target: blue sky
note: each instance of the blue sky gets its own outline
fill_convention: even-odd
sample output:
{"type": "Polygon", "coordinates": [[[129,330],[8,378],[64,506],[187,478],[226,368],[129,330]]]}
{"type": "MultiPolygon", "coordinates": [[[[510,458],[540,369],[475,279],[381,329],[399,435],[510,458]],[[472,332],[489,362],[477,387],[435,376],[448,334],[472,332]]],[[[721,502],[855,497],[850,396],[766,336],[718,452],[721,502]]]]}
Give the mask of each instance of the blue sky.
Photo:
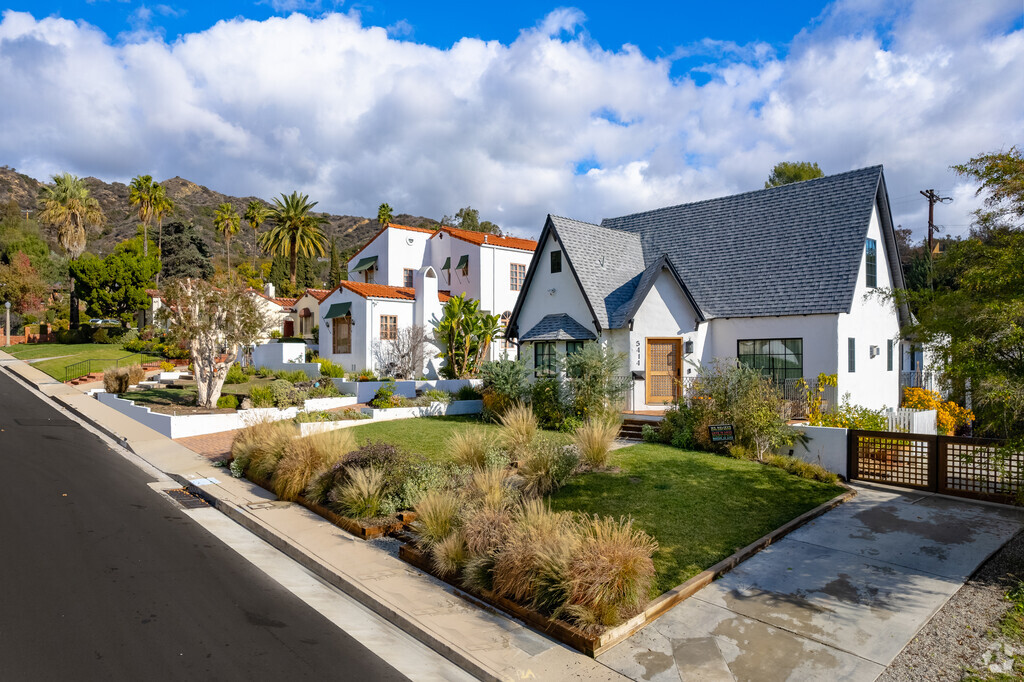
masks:
{"type": "Polygon", "coordinates": [[[124,181],[142,172],[163,180],[178,175],[232,195],[265,197],[300,189],[331,212],[370,216],[384,200],[401,212],[437,217],[471,204],[486,218],[520,234],[537,234],[547,212],[590,220],[759,188],[778,160],[816,160],[828,174],[881,163],[885,167],[895,220],[923,235],[927,207],[917,190],[933,188],[956,200],[936,212],[951,233],[965,233],[978,202],[971,187],[948,168],[975,155],[1024,143],[1024,4],[1019,0],[835,0],[831,2],[598,4],[388,2],[367,4],[269,0],[263,3],[81,0],[65,2],[11,2],[0,16],[0,162],[40,179],[60,171],[124,181]]]}

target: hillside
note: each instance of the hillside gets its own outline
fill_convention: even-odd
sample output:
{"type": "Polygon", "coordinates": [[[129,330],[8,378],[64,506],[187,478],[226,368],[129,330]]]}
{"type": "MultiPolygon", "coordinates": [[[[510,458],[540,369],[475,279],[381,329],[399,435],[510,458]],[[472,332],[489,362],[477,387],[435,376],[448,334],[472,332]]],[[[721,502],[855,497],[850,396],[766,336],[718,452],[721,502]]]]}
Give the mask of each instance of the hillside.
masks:
{"type": "MultiPolygon", "coordinates": [[[[177,207],[173,215],[164,219],[164,224],[175,221],[192,221],[198,226],[203,237],[213,248],[213,253],[222,253],[221,239],[213,227],[213,217],[217,206],[225,202],[233,204],[240,215],[244,213],[245,207],[254,197],[236,197],[225,195],[180,177],[175,177],[161,182],[177,207]]],[[[135,235],[138,222],[137,214],[128,204],[128,186],[120,182],[108,183],[92,176],[84,179],[93,197],[97,199],[106,219],[106,224],[89,234],[87,249],[101,255],[108,253],[117,243],[135,235]]],[[[342,216],[323,213],[326,221],[323,227],[328,237],[336,239],[339,252],[359,248],[371,238],[379,228],[378,221],[356,216],[342,216]]],[[[14,199],[23,211],[36,212],[36,198],[43,183],[4,165],[0,170],[0,204],[14,199]]],[[[243,220],[239,234],[232,241],[232,251],[250,253],[252,234],[243,220]]],[[[419,226],[435,222],[425,218],[402,214],[394,217],[395,223],[419,226]]]]}

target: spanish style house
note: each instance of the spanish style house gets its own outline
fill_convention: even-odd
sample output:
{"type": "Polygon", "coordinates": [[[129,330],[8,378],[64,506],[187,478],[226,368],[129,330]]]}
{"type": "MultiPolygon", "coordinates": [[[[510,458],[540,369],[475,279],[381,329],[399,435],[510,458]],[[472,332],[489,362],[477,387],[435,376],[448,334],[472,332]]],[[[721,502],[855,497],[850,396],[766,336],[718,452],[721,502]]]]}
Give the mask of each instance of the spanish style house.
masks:
{"type": "Polygon", "coordinates": [[[635,378],[630,400],[632,409],[655,409],[677,400],[700,364],[731,357],[762,371],[784,386],[804,377],[812,382],[819,373],[838,374],[839,394],[849,393],[854,403],[874,408],[898,406],[902,356],[898,330],[908,314],[877,294],[883,288],[904,286],[881,165],[808,181],[603,220],[600,225],[548,215],[522,293],[509,321],[509,336],[518,340],[539,376],[556,372],[558,357],[595,341],[628,355],[621,374],[635,378]]]}
{"type": "MultiPolygon", "coordinates": [[[[348,262],[349,280],[328,293],[319,303],[319,354],[349,370],[366,369],[380,371],[378,349],[381,343],[396,340],[401,330],[414,326],[423,326],[428,336],[442,313],[441,306],[453,295],[461,294],[480,301],[480,309],[500,316],[504,324],[509,319],[523,284],[537,244],[531,240],[500,236],[446,227],[436,230],[392,224],[384,228],[348,262]]],[[[505,351],[515,357],[516,347],[503,338],[492,343],[487,359],[495,359],[505,351]]],[[[429,348],[425,359],[424,374],[431,377],[438,369],[429,348]]]]}

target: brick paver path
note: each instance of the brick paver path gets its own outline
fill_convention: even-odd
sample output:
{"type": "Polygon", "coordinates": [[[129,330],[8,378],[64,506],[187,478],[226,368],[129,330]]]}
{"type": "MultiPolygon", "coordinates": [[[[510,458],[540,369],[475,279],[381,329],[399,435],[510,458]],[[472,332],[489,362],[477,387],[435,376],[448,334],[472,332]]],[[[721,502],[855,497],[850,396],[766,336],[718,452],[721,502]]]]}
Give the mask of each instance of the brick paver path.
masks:
{"type": "Polygon", "coordinates": [[[187,437],[175,439],[176,442],[203,456],[212,461],[225,459],[230,455],[231,445],[237,431],[233,430],[224,432],[197,436],[187,437]]]}

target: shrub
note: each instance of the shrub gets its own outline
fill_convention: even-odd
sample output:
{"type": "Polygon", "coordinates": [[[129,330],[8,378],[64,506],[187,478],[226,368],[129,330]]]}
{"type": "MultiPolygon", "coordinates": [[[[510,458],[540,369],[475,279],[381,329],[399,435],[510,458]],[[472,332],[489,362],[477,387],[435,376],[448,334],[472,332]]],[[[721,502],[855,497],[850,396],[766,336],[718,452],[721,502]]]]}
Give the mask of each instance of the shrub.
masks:
{"type": "Polygon", "coordinates": [[[657,430],[658,440],[662,442],[671,444],[682,449],[694,449],[700,446],[696,433],[698,418],[698,411],[691,407],[685,402],[679,402],[666,411],[664,417],[657,430]]]}
{"type": "Polygon", "coordinates": [[[655,443],[660,441],[660,435],[658,429],[649,424],[642,424],[642,438],[644,442],[651,443],[655,443]]]}
{"type": "Polygon", "coordinates": [[[246,383],[249,379],[242,370],[241,366],[235,362],[228,369],[224,383],[227,384],[235,384],[246,383]]]}
{"type": "Polygon", "coordinates": [[[489,446],[488,439],[483,431],[474,429],[464,429],[453,432],[447,443],[447,447],[454,461],[463,465],[475,468],[480,468],[484,466],[486,456],[489,446]]]}
{"type": "MultiPolygon", "coordinates": [[[[405,493],[409,480],[415,473],[424,469],[423,462],[397,447],[388,443],[380,442],[373,442],[353,450],[351,445],[346,448],[348,452],[337,464],[323,471],[307,485],[306,497],[317,504],[332,506],[332,495],[337,498],[337,489],[347,483],[349,478],[348,472],[358,469],[373,469],[381,474],[383,478],[381,486],[381,509],[397,510],[410,508],[416,500],[409,500],[405,493]]],[[[344,430],[330,433],[351,433],[344,430]]]]}
{"type": "Polygon", "coordinates": [[[255,480],[264,480],[270,477],[290,440],[297,433],[297,429],[289,423],[283,422],[259,421],[237,432],[232,444],[231,453],[233,459],[231,469],[233,476],[240,477],[250,472],[255,480]]]}
{"type": "Polygon", "coordinates": [[[908,387],[904,389],[902,406],[906,408],[926,410],[937,410],[937,426],[940,434],[953,435],[960,429],[968,425],[974,420],[975,416],[971,410],[964,408],[951,401],[943,401],[941,396],[938,392],[917,388],[908,387]]]}
{"type": "Polygon", "coordinates": [[[548,378],[536,380],[533,386],[532,393],[532,405],[533,411],[537,418],[538,424],[543,428],[557,429],[567,414],[562,398],[562,388],[558,379],[548,378]]]}
{"type": "Polygon", "coordinates": [[[140,382],[145,381],[146,377],[145,369],[140,365],[133,365],[126,367],[130,385],[138,385],[140,382]]]}
{"type": "Polygon", "coordinates": [[[621,421],[617,413],[609,413],[602,415],[598,414],[591,417],[574,433],[574,442],[582,459],[593,468],[601,469],[607,466],[612,446],[620,430],[621,421]]]}
{"type": "Polygon", "coordinates": [[[579,456],[574,448],[560,446],[551,442],[540,441],[532,450],[528,457],[519,464],[518,472],[522,479],[523,494],[527,497],[541,497],[555,491],[565,483],[579,464],[579,456]]]}
{"type": "Polygon", "coordinates": [[[121,394],[127,391],[130,384],[129,375],[126,368],[115,368],[115,369],[103,371],[103,382],[106,392],[114,394],[121,394]]]}
{"type": "Polygon", "coordinates": [[[320,363],[320,372],[323,377],[344,379],[345,374],[343,368],[339,365],[334,364],[331,360],[314,356],[310,361],[320,363]]]}
{"type": "Polygon", "coordinates": [[[224,394],[219,397],[216,406],[219,408],[236,410],[240,404],[237,396],[232,394],[224,394]]]}
{"type": "Polygon", "coordinates": [[[518,403],[506,411],[499,419],[502,426],[501,439],[515,460],[526,456],[536,436],[538,425],[538,421],[533,411],[530,407],[522,403],[518,403]]]}
{"type": "Polygon", "coordinates": [[[568,577],[569,597],[566,612],[580,626],[590,628],[615,625],[639,612],[649,599],[655,576],[655,570],[651,557],[658,547],[657,542],[641,530],[633,529],[632,520],[594,517],[579,526],[579,551],[573,553],[568,564],[568,577]]]}
{"type": "Polygon", "coordinates": [[[175,365],[168,361],[161,361],[159,365],[161,371],[166,372],[170,372],[174,371],[175,365]]]}
{"type": "Polygon", "coordinates": [[[584,419],[595,414],[619,407],[630,381],[627,377],[621,376],[626,359],[626,354],[614,351],[598,343],[585,343],[581,351],[566,356],[564,360],[567,398],[574,414],[584,419]]]}
{"type": "Polygon", "coordinates": [[[287,446],[282,457],[275,470],[272,482],[275,493],[282,499],[293,501],[304,492],[314,477],[340,460],[352,447],[355,439],[348,430],[336,430],[293,439],[287,446]]]}
{"type": "Polygon", "coordinates": [[[453,492],[462,490],[472,470],[452,462],[444,463],[420,462],[412,471],[401,487],[399,499],[404,508],[415,508],[418,502],[426,496],[437,491],[453,492]]]}
{"type": "Polygon", "coordinates": [[[300,383],[305,383],[310,381],[309,377],[303,370],[275,370],[274,375],[277,380],[283,380],[293,384],[300,383]]]}
{"type": "Polygon", "coordinates": [[[465,385],[455,392],[452,399],[456,401],[479,400],[482,398],[482,394],[477,389],[471,385],[465,385]]]}
{"type": "Polygon", "coordinates": [[[106,344],[114,343],[115,341],[110,335],[106,328],[99,328],[93,333],[92,338],[93,343],[106,344]]]}
{"type": "Polygon", "coordinates": [[[384,474],[372,466],[366,467],[353,467],[348,470],[348,478],[346,482],[335,488],[331,495],[333,501],[340,510],[347,516],[358,519],[375,518],[382,515],[384,497],[383,492],[384,480],[384,474]]]}
{"type": "Polygon", "coordinates": [[[276,379],[268,385],[273,399],[274,407],[285,408],[296,404],[298,396],[298,391],[290,381],[283,379],[276,379]]]}
{"type": "Polygon", "coordinates": [[[74,344],[83,343],[84,340],[77,330],[62,330],[57,332],[57,342],[63,344],[74,344]]]}
{"type": "Polygon", "coordinates": [[[558,431],[562,433],[575,433],[584,423],[582,419],[574,416],[566,416],[558,428],[558,431]]]}
{"type": "Polygon", "coordinates": [[[369,404],[373,407],[379,409],[384,409],[401,406],[401,402],[400,397],[394,395],[396,387],[394,379],[389,379],[379,387],[369,404]]]}
{"type": "Polygon", "coordinates": [[[847,393],[843,397],[841,404],[832,412],[819,412],[812,414],[808,421],[810,426],[823,426],[865,430],[886,431],[888,427],[888,421],[883,410],[875,410],[865,407],[851,404],[849,400],[851,394],[847,393]]]}
{"type": "Polygon", "coordinates": [[[342,395],[331,380],[318,380],[311,386],[307,392],[309,398],[319,398],[338,397],[342,395]]]}
{"type": "Polygon", "coordinates": [[[496,419],[514,405],[526,401],[530,394],[530,370],[526,359],[512,360],[505,357],[497,361],[483,363],[480,368],[485,414],[489,419],[496,419]]]}
{"type": "Polygon", "coordinates": [[[466,563],[468,556],[465,540],[460,530],[456,530],[445,538],[431,547],[430,554],[432,566],[437,573],[442,576],[448,576],[458,572],[466,563]]]}
{"type": "Polygon", "coordinates": [[[364,369],[357,372],[355,380],[359,382],[372,381],[377,381],[378,378],[373,371],[368,369],[364,369]]]}
{"type": "Polygon", "coordinates": [[[136,340],[139,338],[137,330],[132,329],[126,330],[121,330],[122,333],[117,337],[118,342],[122,344],[122,345],[136,340]]]}
{"type": "Polygon", "coordinates": [[[412,530],[416,534],[418,546],[428,550],[442,541],[458,529],[461,511],[461,502],[455,493],[449,491],[437,490],[428,493],[418,501],[415,507],[417,514],[416,520],[412,524],[412,530]]]}
{"type": "Polygon", "coordinates": [[[249,395],[253,408],[269,408],[274,406],[275,402],[274,394],[270,386],[253,386],[250,390],[249,395]]]}
{"type": "Polygon", "coordinates": [[[435,403],[449,404],[452,399],[452,394],[446,391],[435,389],[430,389],[422,392],[422,397],[427,398],[431,403],[435,403]]]}

